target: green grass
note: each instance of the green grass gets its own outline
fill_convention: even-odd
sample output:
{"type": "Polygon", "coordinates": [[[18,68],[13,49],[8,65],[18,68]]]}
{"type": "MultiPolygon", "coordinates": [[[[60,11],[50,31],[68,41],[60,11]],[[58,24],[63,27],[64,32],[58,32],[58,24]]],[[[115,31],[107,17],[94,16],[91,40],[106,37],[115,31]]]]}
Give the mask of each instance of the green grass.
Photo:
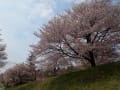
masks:
{"type": "Polygon", "coordinates": [[[74,72],[59,76],[55,77],[52,77],[48,79],[43,82],[38,81],[29,83],[24,85],[19,86],[7,89],[5,90],[120,90],[120,62],[116,62],[118,63],[113,63],[99,66],[95,68],[89,69],[82,71],[74,72]]]}

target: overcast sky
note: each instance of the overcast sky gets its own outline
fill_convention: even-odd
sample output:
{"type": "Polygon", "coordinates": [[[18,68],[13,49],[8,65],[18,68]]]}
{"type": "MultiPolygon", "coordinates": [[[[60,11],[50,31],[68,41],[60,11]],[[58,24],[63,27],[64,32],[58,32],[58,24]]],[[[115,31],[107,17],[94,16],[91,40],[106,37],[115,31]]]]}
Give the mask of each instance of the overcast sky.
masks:
{"type": "MultiPolygon", "coordinates": [[[[6,51],[8,55],[8,62],[7,67],[16,63],[20,63],[25,61],[28,56],[29,51],[30,49],[29,45],[36,43],[37,43],[37,39],[33,34],[34,31],[36,31],[44,24],[54,16],[59,14],[70,8],[76,3],[80,3],[86,0],[0,0],[0,29],[2,29],[2,31],[0,33],[2,33],[1,39],[2,37],[7,45],[7,47],[6,51]]],[[[118,0],[113,0],[116,1],[120,1],[118,0]]]]}

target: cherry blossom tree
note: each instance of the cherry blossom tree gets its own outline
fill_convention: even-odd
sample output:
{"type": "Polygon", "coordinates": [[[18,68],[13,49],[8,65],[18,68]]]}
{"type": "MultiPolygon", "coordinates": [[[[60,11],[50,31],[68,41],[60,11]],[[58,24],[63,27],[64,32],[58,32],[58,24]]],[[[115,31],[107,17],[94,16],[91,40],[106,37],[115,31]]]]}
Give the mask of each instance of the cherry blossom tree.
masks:
{"type": "Polygon", "coordinates": [[[45,57],[52,55],[52,57],[56,57],[61,56],[55,60],[57,61],[61,59],[59,58],[65,58],[63,59],[69,58],[69,60],[74,59],[78,59],[84,61],[86,61],[90,63],[92,67],[95,67],[98,60],[102,60],[104,61],[111,57],[115,57],[117,55],[115,51],[115,49],[116,45],[120,43],[120,5],[118,4],[113,4],[111,1],[107,0],[92,0],[88,3],[84,3],[77,5],[70,10],[65,12],[64,14],[56,16],[45,25],[39,30],[41,32],[35,32],[35,35],[39,38],[39,42],[35,45],[32,45],[32,53],[35,55],[42,55],[40,56],[46,55],[45,57]]]}

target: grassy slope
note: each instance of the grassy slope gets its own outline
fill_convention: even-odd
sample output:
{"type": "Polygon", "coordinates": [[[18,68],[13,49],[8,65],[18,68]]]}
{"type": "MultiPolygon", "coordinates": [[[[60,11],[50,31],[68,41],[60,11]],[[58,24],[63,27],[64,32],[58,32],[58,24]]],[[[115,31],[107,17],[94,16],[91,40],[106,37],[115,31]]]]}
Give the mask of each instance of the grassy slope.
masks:
{"type": "Polygon", "coordinates": [[[9,90],[120,90],[120,62],[116,62],[118,63],[113,63],[105,65],[99,66],[97,68],[85,70],[85,71],[74,72],[60,76],[54,77],[47,80],[43,82],[37,82],[39,81],[29,83],[29,84],[22,85],[17,87],[6,89],[9,90]]]}

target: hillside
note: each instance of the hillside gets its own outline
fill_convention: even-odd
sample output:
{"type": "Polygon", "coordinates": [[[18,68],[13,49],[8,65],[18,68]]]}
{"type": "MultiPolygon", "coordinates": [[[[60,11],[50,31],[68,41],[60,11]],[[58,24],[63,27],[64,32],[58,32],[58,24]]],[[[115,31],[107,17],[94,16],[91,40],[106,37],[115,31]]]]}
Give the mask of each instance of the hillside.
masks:
{"type": "Polygon", "coordinates": [[[72,73],[67,74],[55,77],[52,77],[48,79],[43,82],[38,82],[38,81],[23,85],[12,88],[6,89],[7,90],[120,90],[120,62],[116,62],[118,63],[113,63],[99,66],[95,68],[85,70],[85,71],[72,72],[72,73]]]}

